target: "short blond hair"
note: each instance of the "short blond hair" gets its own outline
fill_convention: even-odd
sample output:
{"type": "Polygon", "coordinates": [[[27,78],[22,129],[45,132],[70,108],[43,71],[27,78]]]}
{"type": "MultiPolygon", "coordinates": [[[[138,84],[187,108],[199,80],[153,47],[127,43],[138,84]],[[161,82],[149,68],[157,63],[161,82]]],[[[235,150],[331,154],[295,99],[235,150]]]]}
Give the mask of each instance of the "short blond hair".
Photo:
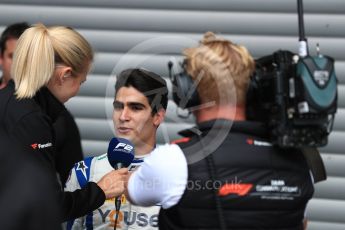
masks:
{"type": "Polygon", "coordinates": [[[189,75],[196,81],[199,75],[200,77],[197,87],[201,102],[204,103],[214,101],[220,104],[225,103],[234,102],[234,99],[229,97],[236,96],[235,101],[236,105],[244,105],[246,98],[246,94],[248,87],[250,76],[253,72],[255,67],[255,62],[247,49],[243,46],[237,45],[228,40],[216,37],[214,33],[210,32],[207,32],[198,47],[184,49],[184,53],[186,57],[186,68],[189,75]]]}
{"type": "Polygon", "coordinates": [[[40,88],[46,85],[52,76],[56,65],[59,64],[65,65],[71,67],[73,72],[78,73],[85,71],[87,67],[86,65],[93,60],[93,52],[90,44],[77,32],[70,27],[56,26],[47,28],[42,24],[38,24],[26,30],[19,39],[14,53],[13,64],[11,70],[11,75],[15,82],[16,95],[18,99],[28,98],[32,98],[40,88]]]}

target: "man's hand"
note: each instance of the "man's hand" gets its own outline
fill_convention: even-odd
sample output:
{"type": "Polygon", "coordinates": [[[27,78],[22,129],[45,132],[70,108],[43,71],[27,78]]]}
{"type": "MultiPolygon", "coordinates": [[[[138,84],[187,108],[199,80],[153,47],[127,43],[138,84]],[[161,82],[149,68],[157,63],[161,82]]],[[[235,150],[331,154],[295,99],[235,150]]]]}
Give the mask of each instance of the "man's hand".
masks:
{"type": "Polygon", "coordinates": [[[118,170],[114,170],[103,176],[97,184],[103,191],[105,193],[106,199],[108,199],[116,197],[120,195],[124,192],[125,189],[124,184],[128,174],[128,170],[127,168],[123,168],[118,170]]]}

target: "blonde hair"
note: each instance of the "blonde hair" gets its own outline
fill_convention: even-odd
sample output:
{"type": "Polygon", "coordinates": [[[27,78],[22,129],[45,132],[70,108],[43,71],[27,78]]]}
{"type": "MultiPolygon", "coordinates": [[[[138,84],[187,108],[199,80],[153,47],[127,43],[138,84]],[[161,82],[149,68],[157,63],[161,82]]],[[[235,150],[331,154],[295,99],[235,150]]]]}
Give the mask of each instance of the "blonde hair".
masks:
{"type": "Polygon", "coordinates": [[[213,32],[206,32],[199,46],[194,48],[188,48],[183,51],[186,56],[186,69],[189,75],[196,81],[200,80],[197,85],[197,89],[202,103],[206,103],[212,101],[222,104],[232,102],[236,99],[236,105],[244,105],[245,99],[250,77],[254,70],[255,64],[253,59],[248,50],[243,46],[237,45],[228,40],[221,38],[217,38],[213,32]],[[237,97],[234,99],[230,97],[236,96],[237,97]]]}
{"type": "Polygon", "coordinates": [[[54,73],[55,67],[58,64],[66,65],[72,68],[72,72],[76,73],[80,73],[87,70],[87,64],[93,60],[93,52],[89,43],[77,32],[71,28],[60,26],[46,28],[43,24],[38,24],[26,30],[19,39],[15,50],[13,64],[11,70],[11,75],[15,82],[16,95],[18,99],[32,98],[40,88],[46,85],[54,73]]]}

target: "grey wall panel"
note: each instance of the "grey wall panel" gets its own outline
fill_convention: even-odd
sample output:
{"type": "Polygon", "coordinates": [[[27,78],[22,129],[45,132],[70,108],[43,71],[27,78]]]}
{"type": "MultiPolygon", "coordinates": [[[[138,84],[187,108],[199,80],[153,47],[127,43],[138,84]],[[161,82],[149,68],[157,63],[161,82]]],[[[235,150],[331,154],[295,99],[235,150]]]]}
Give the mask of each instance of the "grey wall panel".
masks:
{"type": "MultiPolygon", "coordinates": [[[[130,68],[139,67],[148,69],[157,73],[163,76],[168,76],[169,74],[167,64],[170,59],[177,65],[183,60],[182,55],[166,55],[161,53],[153,54],[123,53],[108,53],[100,52],[96,54],[95,59],[93,63],[92,74],[100,74],[104,77],[109,77],[114,75],[111,74],[119,74],[123,69],[130,68]]],[[[112,42],[113,45],[108,46],[113,47],[116,43],[112,42]]]]}
{"type": "Polygon", "coordinates": [[[328,177],[327,180],[316,184],[315,187],[315,191],[314,198],[334,199],[335,200],[345,200],[345,178],[337,177],[328,177]]]}
{"type": "Polygon", "coordinates": [[[322,158],[324,162],[328,176],[339,177],[345,178],[345,154],[333,154],[323,153],[322,156],[322,158]]]}
{"type": "MultiPolygon", "coordinates": [[[[182,50],[198,43],[198,41],[202,38],[202,34],[186,33],[155,32],[121,31],[107,31],[103,30],[99,31],[89,30],[80,30],[81,33],[85,35],[92,44],[98,43],[97,50],[103,52],[143,53],[156,54],[181,54],[182,50]]],[[[298,39],[297,34],[293,34],[293,36],[279,36],[273,35],[269,36],[265,35],[255,36],[237,34],[235,33],[227,34],[223,32],[223,36],[228,39],[232,40],[237,43],[245,45],[256,58],[264,55],[268,55],[277,50],[282,49],[286,49],[297,52],[298,46],[298,39]]],[[[345,51],[345,43],[344,39],[331,37],[332,38],[318,37],[309,37],[310,52],[315,54],[315,48],[317,43],[319,43],[323,54],[330,55],[336,59],[343,60],[345,59],[343,55],[345,51]]]]}
{"type": "Polygon", "coordinates": [[[329,136],[329,142],[327,146],[320,148],[320,151],[323,152],[333,153],[344,154],[344,147],[345,133],[343,132],[333,131],[329,136]]]}
{"type": "MultiPolygon", "coordinates": [[[[28,20],[32,22],[44,21],[47,24],[60,24],[83,28],[89,28],[121,30],[178,32],[203,32],[207,30],[221,31],[225,33],[250,34],[275,35],[295,35],[297,30],[297,18],[296,13],[292,14],[275,13],[267,14],[252,12],[248,13],[244,12],[219,12],[216,14],[211,11],[186,11],[135,9],[126,9],[88,8],[86,7],[76,10],[71,7],[65,7],[57,6],[53,8],[48,6],[41,6],[1,5],[0,18],[5,23],[11,23],[8,19],[12,15],[17,15],[17,20],[28,20]],[[90,15],[98,15],[94,17],[90,21],[90,15]],[[284,30],[279,29],[283,26],[284,30]],[[206,23],[199,23],[202,21],[206,23]]],[[[305,21],[308,26],[306,30],[307,34],[311,36],[317,36],[326,34],[329,36],[344,36],[343,26],[345,23],[345,15],[337,14],[330,15],[318,14],[305,14],[305,21]]]]}
{"type": "Polygon", "coordinates": [[[116,57],[120,55],[116,54],[110,53],[104,53],[98,52],[97,54],[96,52],[95,58],[93,63],[92,72],[94,74],[99,74],[109,76],[112,72],[116,63],[116,57]]]}
{"type": "Polygon", "coordinates": [[[345,85],[338,85],[338,107],[343,108],[345,107],[345,85]]]}
{"type": "MultiPolygon", "coordinates": [[[[106,97],[107,94],[109,98],[113,97],[115,95],[111,94],[115,92],[110,88],[115,87],[110,75],[111,74],[107,75],[93,74],[89,74],[87,77],[87,81],[83,83],[78,94],[78,96],[99,97],[106,97]],[[108,85],[109,87],[108,92],[108,94],[107,92],[108,85]]],[[[74,99],[73,97],[72,100],[74,99]]]]}
{"type": "Polygon", "coordinates": [[[336,59],[335,65],[336,75],[338,80],[340,84],[345,84],[345,61],[337,61],[336,59]]]}
{"type": "Polygon", "coordinates": [[[326,222],[312,221],[308,221],[308,228],[306,229],[315,230],[344,230],[345,228],[345,224],[338,223],[326,222]]]}
{"type": "Polygon", "coordinates": [[[335,114],[334,130],[343,131],[345,131],[345,109],[343,108],[339,108],[337,111],[336,116],[335,114]]]}
{"type": "Polygon", "coordinates": [[[109,142],[111,138],[115,136],[113,130],[113,124],[112,120],[96,119],[76,118],[76,122],[80,128],[81,134],[82,139],[91,140],[97,140],[101,141],[104,140],[109,142]]]}
{"type": "Polygon", "coordinates": [[[82,146],[84,154],[84,157],[88,157],[100,155],[107,152],[109,141],[90,140],[84,139],[82,141],[82,146]]]}
{"type": "Polygon", "coordinates": [[[88,40],[92,44],[97,44],[97,52],[107,52],[134,53],[163,54],[170,53],[177,54],[181,53],[182,49],[186,47],[191,44],[197,44],[200,38],[197,34],[187,33],[179,33],[179,34],[168,32],[164,33],[164,32],[137,31],[119,30],[79,30],[88,40]]]}
{"type": "Polygon", "coordinates": [[[112,98],[92,97],[80,97],[80,96],[69,100],[65,105],[71,111],[74,116],[82,118],[107,119],[105,118],[111,119],[112,115],[112,111],[113,105],[112,107],[113,100],[112,98]]]}
{"type": "MultiPolygon", "coordinates": [[[[138,8],[161,9],[188,10],[225,11],[229,12],[234,11],[273,12],[296,12],[296,5],[295,1],[284,1],[260,0],[260,2],[257,0],[213,0],[211,5],[209,0],[186,1],[182,0],[167,1],[147,0],[143,1],[141,0],[119,0],[115,1],[111,0],[96,0],[98,1],[90,0],[52,0],[48,1],[44,0],[17,0],[14,2],[11,0],[3,0],[2,3],[19,4],[57,5],[72,6],[86,6],[90,7],[97,6],[119,8],[138,8]]],[[[305,13],[316,13],[320,12],[325,13],[343,13],[345,6],[344,0],[328,0],[326,5],[323,0],[304,0],[305,13]]]]}
{"type": "Polygon", "coordinates": [[[345,201],[334,200],[322,199],[314,199],[309,202],[307,209],[307,218],[313,220],[318,221],[333,222],[338,223],[345,224],[345,220],[344,216],[345,210],[345,201]]]}

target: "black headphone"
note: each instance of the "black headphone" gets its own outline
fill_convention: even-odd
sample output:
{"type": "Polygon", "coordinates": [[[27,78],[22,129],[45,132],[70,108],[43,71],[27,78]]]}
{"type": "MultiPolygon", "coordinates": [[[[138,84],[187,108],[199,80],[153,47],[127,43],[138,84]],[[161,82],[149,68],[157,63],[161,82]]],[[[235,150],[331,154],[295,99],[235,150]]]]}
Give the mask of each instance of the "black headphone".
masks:
{"type": "Polygon", "coordinates": [[[177,106],[183,109],[189,109],[196,106],[200,105],[200,101],[198,93],[196,87],[196,85],[189,74],[187,72],[185,66],[186,68],[186,60],[184,60],[182,64],[181,62],[182,71],[176,74],[172,74],[173,61],[168,61],[169,75],[172,84],[173,101],[177,104],[177,106]]]}

